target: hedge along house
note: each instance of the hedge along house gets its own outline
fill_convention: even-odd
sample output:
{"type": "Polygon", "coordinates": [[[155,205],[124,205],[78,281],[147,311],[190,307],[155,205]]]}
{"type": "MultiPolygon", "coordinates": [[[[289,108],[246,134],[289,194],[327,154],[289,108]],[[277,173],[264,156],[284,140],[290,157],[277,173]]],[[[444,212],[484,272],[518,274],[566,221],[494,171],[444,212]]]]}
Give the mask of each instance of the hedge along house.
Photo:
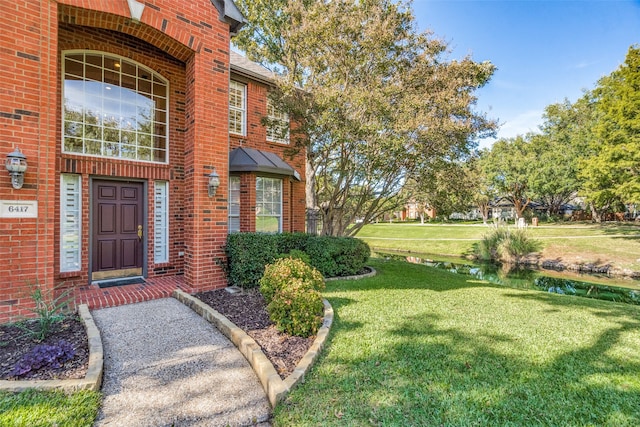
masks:
{"type": "Polygon", "coordinates": [[[37,283],[47,292],[70,288],[78,303],[96,295],[94,307],[144,300],[160,295],[153,286],[179,286],[193,293],[226,286],[224,245],[229,231],[304,231],[304,153],[285,159],[286,135],[263,126],[260,119],[269,113],[289,122],[268,105],[267,95],[271,82],[269,72],[230,52],[230,40],[243,24],[243,18],[231,0],[151,0],[141,3],[134,0],[87,1],[79,0],[29,0],[0,3],[2,28],[0,56],[0,147],[14,173],[0,172],[0,254],[4,273],[0,288],[0,323],[30,313],[32,287],[37,283]],[[146,284],[101,288],[131,278],[146,280],[146,284]]]}

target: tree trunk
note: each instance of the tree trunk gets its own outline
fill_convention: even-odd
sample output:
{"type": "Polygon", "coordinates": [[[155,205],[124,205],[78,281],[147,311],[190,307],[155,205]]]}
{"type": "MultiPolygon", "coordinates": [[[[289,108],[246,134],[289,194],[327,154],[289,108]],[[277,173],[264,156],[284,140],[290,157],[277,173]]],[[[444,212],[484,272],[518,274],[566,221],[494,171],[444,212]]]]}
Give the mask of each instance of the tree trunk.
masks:
{"type": "Polygon", "coordinates": [[[593,203],[590,203],[589,205],[591,210],[592,216],[592,220],[596,222],[597,223],[601,223],[602,221],[602,212],[597,209],[593,203]]]}
{"type": "Polygon", "coordinates": [[[516,213],[516,220],[523,217],[523,213],[526,208],[530,202],[529,198],[524,204],[520,199],[514,199],[513,204],[514,202],[514,206],[516,213]]]}
{"type": "Polygon", "coordinates": [[[481,214],[483,220],[483,224],[486,225],[487,225],[489,212],[489,205],[487,204],[480,204],[479,203],[478,208],[481,214]]]}

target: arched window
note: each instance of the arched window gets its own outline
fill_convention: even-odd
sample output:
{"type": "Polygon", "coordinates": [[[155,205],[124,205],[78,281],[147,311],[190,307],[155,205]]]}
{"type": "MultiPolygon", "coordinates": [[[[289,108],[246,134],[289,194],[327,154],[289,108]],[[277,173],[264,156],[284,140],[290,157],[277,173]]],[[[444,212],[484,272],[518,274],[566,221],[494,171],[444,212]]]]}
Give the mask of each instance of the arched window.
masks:
{"type": "Polygon", "coordinates": [[[128,59],[114,55],[90,51],[68,51],[63,53],[63,152],[114,158],[167,163],[168,157],[168,81],[150,69],[128,59]]]}

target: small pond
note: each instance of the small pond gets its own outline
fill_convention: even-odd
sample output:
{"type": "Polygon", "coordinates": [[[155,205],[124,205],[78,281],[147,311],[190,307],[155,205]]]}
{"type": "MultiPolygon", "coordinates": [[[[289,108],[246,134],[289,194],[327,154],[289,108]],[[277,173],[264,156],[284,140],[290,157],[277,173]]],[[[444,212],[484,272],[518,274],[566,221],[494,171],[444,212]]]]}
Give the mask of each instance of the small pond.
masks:
{"type": "Polygon", "coordinates": [[[444,270],[454,273],[467,275],[477,280],[499,285],[517,288],[535,289],[548,292],[568,295],[572,295],[640,305],[640,281],[622,278],[613,278],[603,275],[592,275],[569,272],[559,272],[548,270],[538,270],[522,267],[517,267],[487,263],[475,263],[461,259],[441,257],[435,259],[425,255],[405,254],[397,253],[393,254],[378,252],[380,256],[389,257],[444,270]]]}

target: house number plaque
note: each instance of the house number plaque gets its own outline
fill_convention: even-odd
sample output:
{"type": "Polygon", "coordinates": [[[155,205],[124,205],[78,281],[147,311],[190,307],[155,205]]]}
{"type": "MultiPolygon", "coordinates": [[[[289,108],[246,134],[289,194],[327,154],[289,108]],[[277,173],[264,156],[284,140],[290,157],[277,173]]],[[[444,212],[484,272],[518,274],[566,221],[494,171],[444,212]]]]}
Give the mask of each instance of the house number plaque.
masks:
{"type": "Polygon", "coordinates": [[[22,201],[0,200],[0,218],[37,218],[38,212],[38,208],[37,201],[22,201]]]}

